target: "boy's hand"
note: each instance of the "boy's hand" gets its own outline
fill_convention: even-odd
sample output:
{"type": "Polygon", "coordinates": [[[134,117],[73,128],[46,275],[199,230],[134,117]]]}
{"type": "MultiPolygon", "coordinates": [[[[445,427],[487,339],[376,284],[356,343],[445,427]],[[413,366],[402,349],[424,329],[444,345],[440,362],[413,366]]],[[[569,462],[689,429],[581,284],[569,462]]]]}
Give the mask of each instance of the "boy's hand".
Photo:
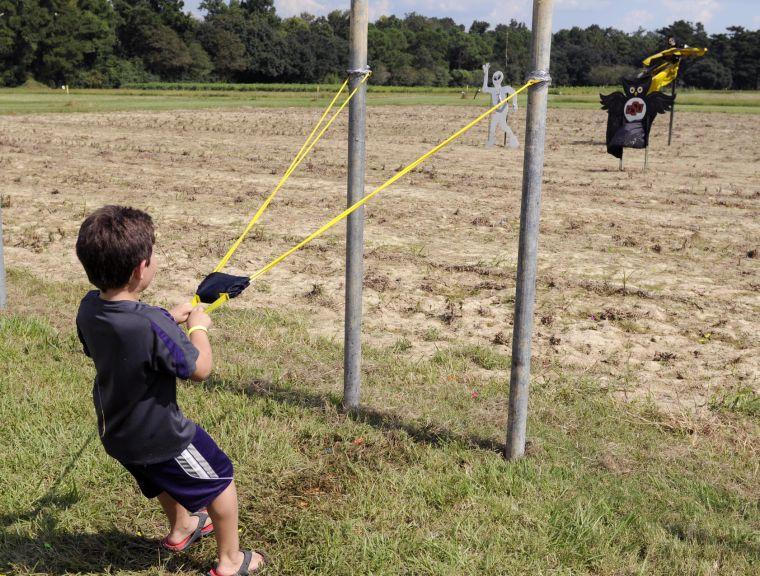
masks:
{"type": "Polygon", "coordinates": [[[181,324],[187,321],[188,317],[193,309],[193,305],[188,302],[187,303],[181,304],[172,309],[170,313],[174,319],[177,324],[181,324]]]}
{"type": "Polygon", "coordinates": [[[202,306],[197,306],[191,310],[187,318],[187,325],[189,329],[195,326],[202,326],[206,328],[210,328],[212,324],[211,317],[207,314],[202,306]]]}

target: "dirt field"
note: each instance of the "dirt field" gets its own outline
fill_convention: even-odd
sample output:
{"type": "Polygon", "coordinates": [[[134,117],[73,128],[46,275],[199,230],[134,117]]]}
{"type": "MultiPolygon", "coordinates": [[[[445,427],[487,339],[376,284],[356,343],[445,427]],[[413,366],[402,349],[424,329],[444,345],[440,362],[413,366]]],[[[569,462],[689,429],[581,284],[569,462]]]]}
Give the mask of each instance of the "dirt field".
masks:
{"type": "MultiPolygon", "coordinates": [[[[624,173],[603,147],[604,111],[550,110],[543,198],[534,361],[584,373],[625,397],[650,396],[667,410],[703,410],[717,394],[760,386],[760,116],[677,112],[673,147],[667,148],[667,117],[661,117],[654,125],[648,171],[643,171],[643,151],[628,151],[624,173]]],[[[189,298],[200,279],[209,272],[282,173],[320,113],[310,109],[234,110],[52,115],[0,117],[0,153],[7,266],[52,279],[84,280],[72,247],[83,215],[103,203],[126,203],[149,210],[157,221],[163,270],[147,298],[173,303],[189,298]]],[[[468,342],[510,353],[523,152],[500,149],[484,150],[485,124],[371,202],[366,213],[365,341],[377,346],[410,345],[410,355],[430,355],[450,342],[468,342]]],[[[297,172],[232,261],[232,272],[253,272],[345,207],[346,115],[297,172]]],[[[342,339],[344,224],[285,262],[231,305],[282,308],[307,315],[315,333],[342,339]]],[[[367,180],[370,190],[474,116],[472,108],[371,107],[368,113],[367,180]]],[[[511,120],[522,142],[524,110],[511,120]]]]}

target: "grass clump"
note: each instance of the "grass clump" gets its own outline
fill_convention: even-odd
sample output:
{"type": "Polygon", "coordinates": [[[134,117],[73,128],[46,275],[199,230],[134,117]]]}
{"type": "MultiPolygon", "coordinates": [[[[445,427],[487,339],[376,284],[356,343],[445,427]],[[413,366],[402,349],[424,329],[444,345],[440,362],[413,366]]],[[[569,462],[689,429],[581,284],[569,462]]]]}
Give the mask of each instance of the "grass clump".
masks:
{"type": "Polygon", "coordinates": [[[710,403],[710,409],[717,411],[727,411],[754,417],[760,416],[760,395],[751,387],[746,386],[737,390],[725,392],[713,398],[710,403]]]}

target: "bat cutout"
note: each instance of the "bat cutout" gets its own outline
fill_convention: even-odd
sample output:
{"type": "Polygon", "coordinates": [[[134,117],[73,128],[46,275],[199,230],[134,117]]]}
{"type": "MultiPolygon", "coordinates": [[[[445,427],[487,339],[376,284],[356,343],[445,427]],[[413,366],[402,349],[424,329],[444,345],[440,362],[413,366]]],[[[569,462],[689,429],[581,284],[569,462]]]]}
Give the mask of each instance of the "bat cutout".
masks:
{"type": "Polygon", "coordinates": [[[603,110],[607,110],[608,118],[606,136],[607,152],[618,158],[622,158],[624,148],[647,148],[649,143],[649,133],[656,116],[670,110],[676,98],[658,91],[649,93],[649,89],[652,81],[651,77],[642,77],[634,79],[623,79],[624,92],[616,92],[606,95],[600,94],[600,100],[603,110]]]}

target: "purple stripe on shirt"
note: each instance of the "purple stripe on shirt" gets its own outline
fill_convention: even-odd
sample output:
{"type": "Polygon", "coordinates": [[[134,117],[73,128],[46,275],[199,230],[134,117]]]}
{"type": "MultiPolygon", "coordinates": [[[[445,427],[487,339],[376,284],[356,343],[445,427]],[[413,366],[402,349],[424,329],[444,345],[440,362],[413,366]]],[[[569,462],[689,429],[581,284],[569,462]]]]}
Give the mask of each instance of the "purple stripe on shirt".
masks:
{"type": "Polygon", "coordinates": [[[188,363],[184,353],[180,346],[157,324],[151,320],[150,322],[153,330],[156,334],[166,346],[170,353],[176,367],[177,376],[182,379],[186,379],[190,377],[190,373],[188,363]]]}

